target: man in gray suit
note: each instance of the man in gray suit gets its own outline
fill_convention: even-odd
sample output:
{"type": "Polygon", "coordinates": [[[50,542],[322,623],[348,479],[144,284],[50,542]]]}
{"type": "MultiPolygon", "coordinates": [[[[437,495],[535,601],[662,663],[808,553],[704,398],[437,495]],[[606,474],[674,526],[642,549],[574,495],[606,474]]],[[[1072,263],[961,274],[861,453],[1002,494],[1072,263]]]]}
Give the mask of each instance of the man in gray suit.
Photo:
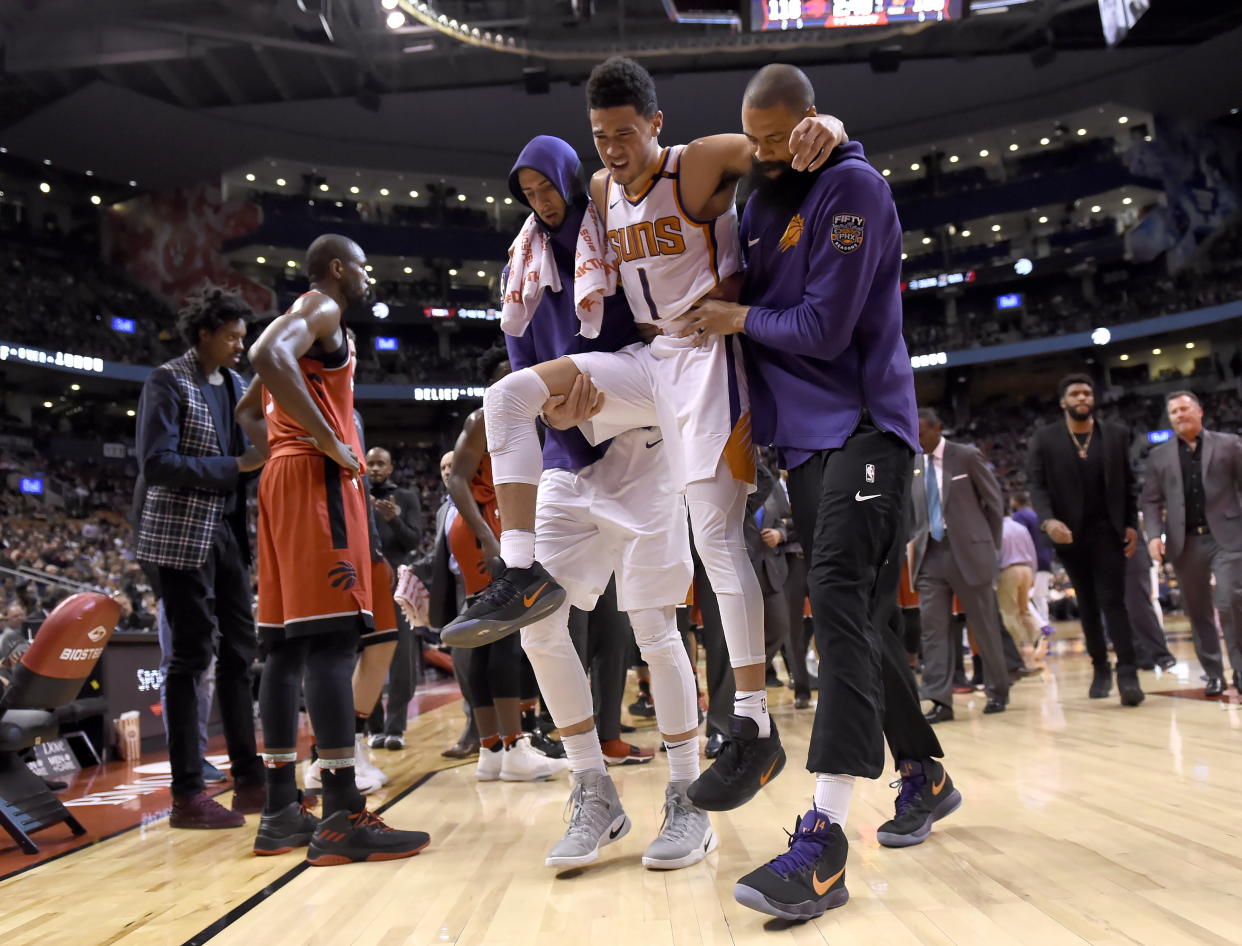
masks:
{"type": "Polygon", "coordinates": [[[952,686],[955,647],[960,648],[961,642],[952,638],[950,613],[953,595],[957,595],[983,660],[988,697],[985,713],[1003,712],[1008,702],[1009,677],[1001,636],[998,605],[994,585],[997,575],[1004,509],[1001,487],[976,447],[948,442],[942,436],[942,423],[932,409],[919,410],[919,436],[923,454],[914,458],[911,498],[913,523],[911,570],[920,598],[924,667],[921,696],[935,704],[926,717],[932,724],[953,719],[952,686]]]}
{"type": "Polygon", "coordinates": [[[1170,393],[1165,402],[1176,437],[1154,448],[1148,457],[1142,503],[1150,534],[1149,551],[1156,562],[1169,558],[1181,586],[1185,609],[1191,622],[1197,656],[1207,676],[1205,696],[1220,696],[1224,689],[1223,660],[1213,612],[1212,577],[1216,578],[1215,605],[1228,646],[1234,684],[1242,693],[1242,647],[1238,638],[1242,627],[1242,439],[1234,435],[1203,429],[1203,410],[1197,396],[1187,390],[1170,393]]]}

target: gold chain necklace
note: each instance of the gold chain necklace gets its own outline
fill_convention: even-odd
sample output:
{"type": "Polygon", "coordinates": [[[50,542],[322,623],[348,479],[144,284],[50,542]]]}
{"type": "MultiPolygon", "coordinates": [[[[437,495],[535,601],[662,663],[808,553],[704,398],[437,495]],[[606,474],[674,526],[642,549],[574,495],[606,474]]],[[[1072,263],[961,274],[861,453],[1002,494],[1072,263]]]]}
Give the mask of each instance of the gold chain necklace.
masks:
{"type": "Polygon", "coordinates": [[[1067,431],[1076,447],[1079,458],[1084,460],[1088,458],[1088,452],[1090,444],[1094,434],[1094,421],[1092,418],[1092,424],[1091,428],[1088,432],[1085,441],[1080,441],[1077,434],[1070,428],[1068,417],[1066,423],[1067,431]]]}

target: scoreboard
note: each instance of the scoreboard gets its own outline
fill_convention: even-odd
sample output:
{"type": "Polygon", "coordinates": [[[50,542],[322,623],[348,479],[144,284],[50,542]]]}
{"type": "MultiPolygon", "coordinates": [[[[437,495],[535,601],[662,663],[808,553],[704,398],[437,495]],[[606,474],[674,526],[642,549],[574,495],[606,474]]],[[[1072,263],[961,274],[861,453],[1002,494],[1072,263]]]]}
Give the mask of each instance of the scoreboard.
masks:
{"type": "Polygon", "coordinates": [[[757,32],[798,29],[825,29],[958,20],[965,14],[965,0],[751,0],[751,30],[757,32]]]}

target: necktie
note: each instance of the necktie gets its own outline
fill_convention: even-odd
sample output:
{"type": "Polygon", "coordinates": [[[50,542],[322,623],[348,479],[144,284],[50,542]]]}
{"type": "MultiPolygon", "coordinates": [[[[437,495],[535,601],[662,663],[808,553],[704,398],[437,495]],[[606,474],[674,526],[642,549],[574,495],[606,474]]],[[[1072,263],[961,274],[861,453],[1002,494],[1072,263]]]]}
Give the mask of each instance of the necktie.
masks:
{"type": "Polygon", "coordinates": [[[932,539],[938,542],[944,539],[945,529],[941,504],[941,494],[933,458],[929,455],[926,462],[926,472],[927,476],[926,487],[928,506],[928,513],[929,533],[932,539]]]}

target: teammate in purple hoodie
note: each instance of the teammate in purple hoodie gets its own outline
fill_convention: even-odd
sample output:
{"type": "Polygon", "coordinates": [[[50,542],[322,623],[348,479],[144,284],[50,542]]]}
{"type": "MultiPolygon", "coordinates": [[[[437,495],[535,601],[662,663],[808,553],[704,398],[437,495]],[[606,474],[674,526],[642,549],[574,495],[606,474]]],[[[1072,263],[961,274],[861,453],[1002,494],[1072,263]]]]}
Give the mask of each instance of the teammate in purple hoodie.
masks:
{"type": "Polygon", "coordinates": [[[754,188],[740,226],[747,267],[740,304],[709,300],[681,319],[681,337],[744,334],[755,441],[777,447],[786,470],[796,529],[811,541],[808,580],[820,666],[820,693],[807,766],[816,776],[814,806],[798,822],[787,852],[744,876],[734,888],[737,901],[761,912],[790,919],[811,918],[846,902],[844,824],[856,777],[875,778],[883,771],[886,736],[902,776],[895,817],[880,828],[877,839],[886,846],[908,846],[926,839],[934,821],[956,809],[961,799],[938,758],[943,752],[923,716],[904,655],[886,619],[896,599],[912,458],[918,450],[915,394],[910,359],[903,339],[900,291],[901,228],[889,187],[855,141],[839,146],[820,171],[793,171],[787,143],[791,127],[815,112],[812,85],[797,68],[776,64],[761,69],[747,86],[742,111],[743,128],[754,147],[754,188]]]}
{"type": "MultiPolygon", "coordinates": [[[[684,600],[692,575],[686,508],[681,494],[671,485],[659,427],[630,430],[596,447],[574,426],[590,415],[589,377],[582,374],[566,399],[553,398],[543,410],[548,427],[543,450],[544,471],[538,486],[535,546],[537,558],[568,594],[557,610],[521,629],[521,641],[539,681],[541,693],[561,734],[572,773],[572,813],[567,833],[548,851],[546,865],[562,869],[585,865],[599,858],[599,848],[624,835],[631,826],[606,765],[594,720],[592,692],[569,633],[569,607],[590,611],[615,574],[618,607],[627,613],[641,653],[650,667],[656,718],[666,746],[669,771],[662,829],[643,854],[643,865],[656,869],[681,868],[701,861],[717,844],[708,815],[689,800],[686,791],[699,774],[697,695],[693,672],[676,624],[675,607],[684,600]]],[[[616,351],[639,340],[635,323],[622,292],[606,298],[601,332],[595,339],[584,338],[574,303],[575,245],[589,199],[578,157],[566,141],[543,135],[532,140],[518,157],[508,183],[515,199],[530,207],[553,253],[562,288],[547,287],[529,311],[523,334],[505,336],[514,370],[584,351],[616,351]]]]}

